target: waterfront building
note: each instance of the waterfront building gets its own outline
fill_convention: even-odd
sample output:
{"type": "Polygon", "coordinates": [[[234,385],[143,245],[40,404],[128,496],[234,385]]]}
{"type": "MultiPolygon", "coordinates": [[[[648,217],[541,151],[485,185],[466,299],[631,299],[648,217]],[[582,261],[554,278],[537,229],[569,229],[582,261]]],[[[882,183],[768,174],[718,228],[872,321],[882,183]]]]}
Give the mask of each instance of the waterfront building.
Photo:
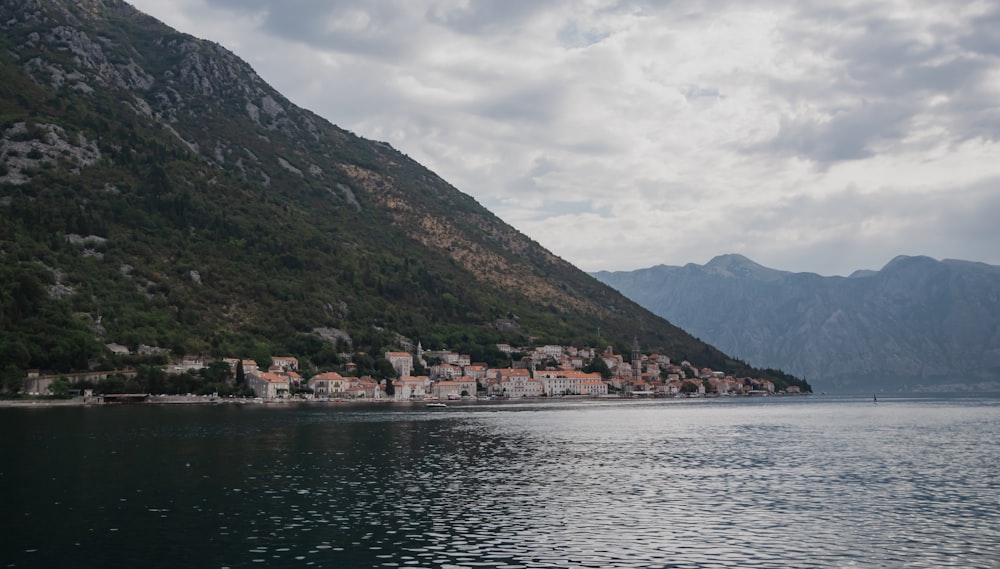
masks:
{"type": "Polygon", "coordinates": [[[270,399],[283,398],[287,396],[290,390],[289,383],[287,379],[272,373],[255,371],[254,373],[248,374],[246,379],[248,387],[254,392],[255,396],[264,399],[270,399]]]}
{"type": "Polygon", "coordinates": [[[431,382],[428,376],[405,376],[392,382],[395,392],[394,399],[398,401],[405,401],[415,399],[423,399],[430,395],[430,390],[431,382]]]}
{"type": "Polygon", "coordinates": [[[350,382],[338,373],[334,372],[326,372],[313,376],[307,383],[308,387],[313,390],[314,395],[320,397],[341,397],[345,395],[350,382]]]}
{"type": "MultiPolygon", "coordinates": [[[[602,383],[600,373],[588,373],[571,370],[541,370],[536,373],[535,378],[541,383],[543,394],[547,396],[574,395],[588,394],[597,389],[589,383],[596,381],[602,383]],[[588,383],[588,387],[584,389],[584,383],[588,383]]],[[[608,391],[605,383],[604,392],[608,391]]]]}

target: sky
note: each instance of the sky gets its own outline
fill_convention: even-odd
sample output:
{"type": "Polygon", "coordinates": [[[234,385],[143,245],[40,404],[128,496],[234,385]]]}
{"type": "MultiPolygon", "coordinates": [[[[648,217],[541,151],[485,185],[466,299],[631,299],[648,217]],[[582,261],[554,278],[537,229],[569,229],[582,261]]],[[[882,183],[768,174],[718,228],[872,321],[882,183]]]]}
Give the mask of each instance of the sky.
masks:
{"type": "Polygon", "coordinates": [[[657,265],[703,264],[719,254],[738,253],[773,269],[833,275],[880,268],[899,254],[1000,263],[1000,2],[896,0],[833,1],[471,0],[132,0],[133,5],[179,30],[221,44],[250,63],[263,78],[292,101],[361,136],[390,143],[559,256],[585,270],[630,270],[657,265]]]}

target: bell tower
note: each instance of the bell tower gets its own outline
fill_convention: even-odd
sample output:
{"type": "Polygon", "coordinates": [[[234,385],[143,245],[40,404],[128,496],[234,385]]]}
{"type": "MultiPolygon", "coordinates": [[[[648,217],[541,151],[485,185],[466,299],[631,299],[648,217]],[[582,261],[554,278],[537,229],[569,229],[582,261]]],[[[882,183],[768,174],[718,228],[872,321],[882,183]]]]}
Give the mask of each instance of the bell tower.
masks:
{"type": "Polygon", "coordinates": [[[632,370],[632,375],[633,383],[637,383],[641,378],[641,354],[637,336],[634,336],[633,340],[631,360],[632,370]]]}

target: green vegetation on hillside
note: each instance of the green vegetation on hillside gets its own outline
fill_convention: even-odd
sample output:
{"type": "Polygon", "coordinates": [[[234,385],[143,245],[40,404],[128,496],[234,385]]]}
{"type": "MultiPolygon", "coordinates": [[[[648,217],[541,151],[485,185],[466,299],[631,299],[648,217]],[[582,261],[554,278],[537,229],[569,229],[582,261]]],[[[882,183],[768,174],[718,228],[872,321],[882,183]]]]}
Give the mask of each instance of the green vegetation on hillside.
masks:
{"type": "Polygon", "coordinates": [[[340,352],[379,354],[408,340],[430,349],[449,347],[491,362],[494,343],[616,344],[624,353],[635,334],[646,349],[745,375],[749,368],[647,312],[512,229],[474,201],[387,144],[362,139],[292,105],[260,80],[246,64],[216,45],[175,32],[113,0],[107,10],[85,12],[74,3],[46,2],[46,18],[30,20],[6,3],[0,10],[0,140],[0,370],[10,379],[29,368],[68,371],[113,364],[105,343],[165,348],[175,355],[246,356],[289,353],[320,367],[338,365],[340,352]],[[91,40],[66,43],[52,30],[69,25],[91,40]],[[340,340],[330,341],[315,333],[320,328],[341,330],[340,340]],[[499,318],[518,324],[501,333],[495,324],[499,318]]]}

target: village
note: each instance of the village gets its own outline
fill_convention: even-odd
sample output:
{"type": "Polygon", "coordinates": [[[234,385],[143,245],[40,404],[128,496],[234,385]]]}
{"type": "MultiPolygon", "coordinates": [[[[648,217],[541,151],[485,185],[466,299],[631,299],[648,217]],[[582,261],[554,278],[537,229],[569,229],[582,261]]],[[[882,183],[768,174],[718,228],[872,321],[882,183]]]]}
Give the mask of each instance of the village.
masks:
{"type": "MultiPolygon", "coordinates": [[[[232,357],[214,358],[187,355],[159,368],[162,375],[191,377],[220,366],[227,371],[229,397],[211,393],[211,400],[249,397],[258,402],[320,401],[427,402],[478,399],[507,399],[573,397],[666,398],[795,395],[804,393],[798,385],[789,385],[781,391],[768,379],[735,376],[685,361],[674,363],[667,355],[642,353],[635,338],[629,359],[609,346],[602,350],[559,345],[528,347],[495,344],[498,351],[509,356],[509,367],[491,367],[485,363],[472,361],[469,355],[449,350],[424,351],[419,343],[410,351],[385,351],[381,356],[389,367],[381,377],[395,373],[393,378],[383,379],[362,373],[349,354],[342,354],[347,361],[336,371],[316,370],[307,364],[301,369],[299,360],[292,356],[271,356],[266,368],[253,359],[232,357]]],[[[33,398],[60,392],[79,395],[89,402],[133,401],[192,402],[191,396],[166,398],[168,393],[151,389],[148,393],[108,391],[101,388],[109,378],[136,378],[136,369],[52,374],[28,369],[24,392],[33,398]]],[[[132,355],[126,347],[109,343],[108,348],[120,355],[132,355]]],[[[140,345],[140,354],[163,354],[163,350],[140,345]]]]}
{"type": "MultiPolygon", "coordinates": [[[[772,381],[753,378],[738,378],[707,368],[698,368],[689,362],[672,363],[669,357],[657,354],[642,354],[635,340],[630,362],[609,347],[599,353],[596,349],[554,345],[546,345],[529,350],[500,344],[496,347],[505,353],[526,353],[507,368],[492,368],[482,363],[472,362],[468,355],[446,350],[426,352],[418,346],[414,352],[388,351],[383,355],[396,372],[397,378],[382,380],[354,374],[355,364],[347,363],[343,374],[332,371],[317,373],[306,380],[299,373],[297,358],[276,356],[267,370],[260,369],[254,360],[224,358],[233,370],[241,368],[248,386],[257,398],[267,401],[283,400],[293,397],[320,400],[437,401],[482,398],[518,399],[522,398],[578,396],[601,397],[689,397],[800,394],[798,386],[789,386],[786,391],[777,392],[772,381]],[[598,359],[602,364],[603,371],[588,371],[598,359]],[[427,375],[412,375],[417,364],[427,375]]],[[[197,360],[185,360],[175,371],[195,369],[206,364],[197,360]]]]}

